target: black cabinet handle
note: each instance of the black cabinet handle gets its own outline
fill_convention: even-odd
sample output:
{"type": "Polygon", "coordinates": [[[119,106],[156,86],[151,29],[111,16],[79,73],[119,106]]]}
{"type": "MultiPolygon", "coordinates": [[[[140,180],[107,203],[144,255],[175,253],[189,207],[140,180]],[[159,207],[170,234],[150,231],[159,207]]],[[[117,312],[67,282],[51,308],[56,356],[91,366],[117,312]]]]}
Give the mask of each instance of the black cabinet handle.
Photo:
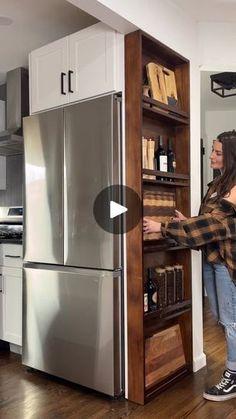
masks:
{"type": "Polygon", "coordinates": [[[10,255],[6,254],[5,257],[8,258],[20,259],[21,257],[22,256],[10,255]]]}
{"type": "Polygon", "coordinates": [[[66,92],[64,90],[64,78],[66,75],[66,73],[62,72],[61,73],[61,94],[66,95],[66,92]]]}
{"type": "Polygon", "coordinates": [[[74,72],[70,70],[68,72],[68,91],[71,93],[75,92],[71,89],[71,76],[74,72]]]}

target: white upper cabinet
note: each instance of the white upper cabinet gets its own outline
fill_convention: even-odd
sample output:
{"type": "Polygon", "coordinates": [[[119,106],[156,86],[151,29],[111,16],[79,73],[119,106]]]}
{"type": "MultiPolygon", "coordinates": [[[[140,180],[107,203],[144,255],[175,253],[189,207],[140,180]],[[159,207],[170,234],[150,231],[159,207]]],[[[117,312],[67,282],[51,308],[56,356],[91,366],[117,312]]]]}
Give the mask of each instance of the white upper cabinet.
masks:
{"type": "Polygon", "coordinates": [[[30,53],[30,90],[31,112],[37,112],[43,109],[53,108],[53,107],[62,105],[68,102],[67,70],[68,62],[68,36],[45,46],[30,53]]]}
{"type": "Polygon", "coordinates": [[[108,93],[122,90],[123,71],[123,44],[124,40],[123,36],[102,23],[99,23],[33,51],[30,55],[30,100],[31,113],[39,112],[43,110],[60,106],[69,103],[108,93]]]}

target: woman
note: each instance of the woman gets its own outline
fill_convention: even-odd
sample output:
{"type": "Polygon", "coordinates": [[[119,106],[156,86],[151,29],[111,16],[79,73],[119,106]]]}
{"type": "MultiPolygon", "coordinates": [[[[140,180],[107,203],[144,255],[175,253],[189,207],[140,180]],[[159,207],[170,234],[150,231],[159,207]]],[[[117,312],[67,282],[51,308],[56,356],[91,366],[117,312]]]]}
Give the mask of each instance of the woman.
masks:
{"type": "Polygon", "coordinates": [[[227,355],[226,368],[220,382],[203,393],[203,397],[209,400],[220,401],[236,397],[236,131],[234,130],[219,135],[213,142],[212,152],[210,157],[211,167],[215,169],[219,169],[221,174],[209,184],[209,188],[200,208],[198,217],[185,218],[180,212],[176,210],[176,216],[172,221],[165,223],[159,223],[147,218],[143,222],[143,231],[146,233],[161,232],[163,237],[173,238],[180,244],[186,245],[194,249],[202,248],[204,256],[204,283],[213,315],[224,328],[227,346],[227,355]]]}

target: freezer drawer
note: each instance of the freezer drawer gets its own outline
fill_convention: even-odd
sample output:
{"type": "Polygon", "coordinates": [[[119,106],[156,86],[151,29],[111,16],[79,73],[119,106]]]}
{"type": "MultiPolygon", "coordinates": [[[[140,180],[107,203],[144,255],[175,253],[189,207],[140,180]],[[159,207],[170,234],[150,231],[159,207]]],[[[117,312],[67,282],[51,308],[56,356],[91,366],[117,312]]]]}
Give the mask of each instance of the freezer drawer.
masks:
{"type": "Polygon", "coordinates": [[[24,282],[23,295],[24,301],[23,324],[23,364],[110,395],[117,395],[121,393],[121,339],[120,306],[120,277],[110,272],[80,269],[64,268],[56,270],[24,268],[24,282]]]}

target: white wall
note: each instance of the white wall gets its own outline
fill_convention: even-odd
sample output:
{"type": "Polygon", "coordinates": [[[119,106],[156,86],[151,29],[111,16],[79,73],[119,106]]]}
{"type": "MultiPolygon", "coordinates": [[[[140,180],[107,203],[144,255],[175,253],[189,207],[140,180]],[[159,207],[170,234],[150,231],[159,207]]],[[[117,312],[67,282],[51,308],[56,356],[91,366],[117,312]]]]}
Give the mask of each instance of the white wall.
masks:
{"type": "MultiPolygon", "coordinates": [[[[191,177],[192,179],[191,210],[194,215],[198,212],[200,200],[200,179],[199,175],[200,159],[200,81],[199,70],[197,26],[195,22],[173,3],[169,0],[99,0],[67,0],[99,19],[123,33],[127,33],[139,28],[173,49],[190,60],[190,85],[191,93],[190,97],[191,119],[191,177]]],[[[201,260],[199,252],[192,252],[192,267],[193,315],[193,366],[195,371],[205,365],[205,356],[203,352],[202,313],[202,293],[201,270],[201,260]]]]}
{"type": "Polygon", "coordinates": [[[201,68],[205,70],[220,71],[236,71],[236,56],[235,52],[236,38],[236,27],[235,23],[227,22],[229,23],[219,22],[198,22],[199,50],[199,61],[201,68]]]}

